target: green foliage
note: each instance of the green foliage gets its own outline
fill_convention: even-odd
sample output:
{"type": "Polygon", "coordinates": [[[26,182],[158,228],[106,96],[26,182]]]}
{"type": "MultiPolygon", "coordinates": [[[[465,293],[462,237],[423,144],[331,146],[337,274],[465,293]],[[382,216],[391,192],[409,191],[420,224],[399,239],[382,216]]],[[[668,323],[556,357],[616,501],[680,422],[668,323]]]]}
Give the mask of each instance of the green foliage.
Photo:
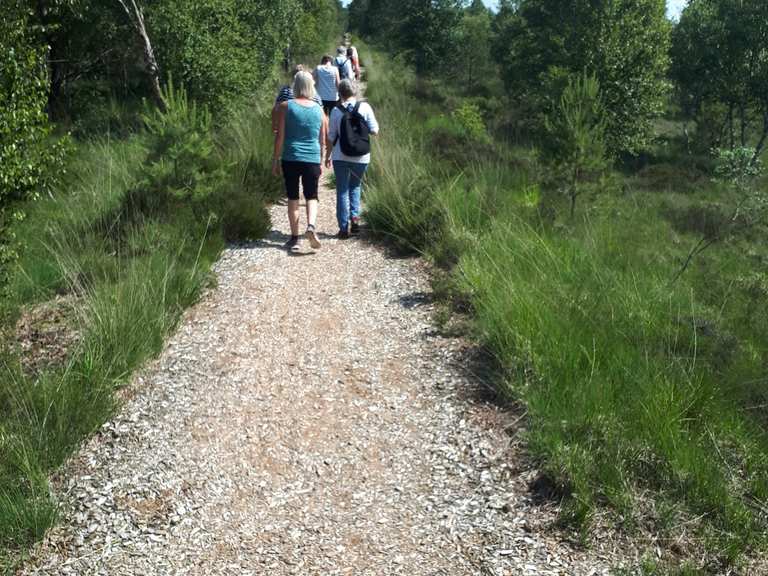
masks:
{"type": "Polygon", "coordinates": [[[341,24],[342,10],[337,0],[300,0],[300,5],[295,15],[292,19],[292,30],[290,34],[292,41],[290,47],[291,57],[298,62],[313,62],[318,59],[318,54],[322,54],[328,51],[328,47],[337,39],[341,32],[341,24]]]}
{"type": "Polygon", "coordinates": [[[219,159],[213,138],[211,116],[207,109],[190,102],[184,89],[177,90],[170,80],[164,92],[167,110],[163,111],[151,106],[143,117],[148,137],[149,154],[143,168],[135,193],[129,195],[128,199],[144,212],[155,212],[172,213],[185,204],[191,206],[195,217],[204,222],[212,217],[214,208],[213,196],[219,191],[227,174],[226,168],[219,159]]]}
{"type": "MultiPolygon", "coordinates": [[[[674,556],[668,565],[646,563],[646,573],[713,574],[700,564],[727,571],[745,552],[760,555],[767,545],[764,509],[768,500],[768,422],[754,410],[765,403],[764,378],[768,282],[753,270],[766,257],[763,232],[740,238],[741,244],[716,243],[690,275],[671,285],[669,279],[687,253],[684,241],[697,230],[672,227],[663,210],[689,211],[698,222],[707,201],[738,202],[738,191],[700,177],[696,196],[655,189],[620,196],[607,189],[584,203],[583,217],[566,219],[561,200],[546,206],[532,175],[507,159],[435,171],[444,151],[416,138],[401,157],[399,146],[385,146],[376,151],[375,181],[367,196],[367,217],[379,234],[425,254],[451,271],[441,276],[441,292],[457,300],[472,317],[475,338],[490,349],[505,369],[499,388],[525,403],[529,420],[525,427],[529,447],[546,476],[565,501],[561,519],[586,528],[596,508],[608,504],[628,529],[640,524],[659,533],[658,542],[671,541],[684,523],[691,532],[692,555],[674,556]],[[429,175],[411,188],[412,175],[429,175]],[[441,215],[428,222],[425,211],[441,215]]],[[[433,102],[387,102],[385,97],[376,112],[393,117],[385,136],[399,142],[420,132],[419,122],[435,113],[433,102]]],[[[574,125],[599,126],[598,84],[582,74],[573,80],[564,106],[574,125]]],[[[717,173],[737,175],[749,164],[747,150],[717,173]]],[[[373,93],[388,95],[379,77],[371,77],[373,93]]],[[[561,121],[564,135],[571,134],[564,116],[550,119],[550,127],[561,121]]],[[[579,151],[590,149],[566,138],[564,142],[579,151]]]]}
{"type": "Polygon", "coordinates": [[[768,92],[764,89],[768,82],[768,60],[764,52],[765,39],[768,34],[768,4],[760,0],[692,0],[684,10],[673,34],[672,54],[673,58],[672,75],[677,84],[679,100],[684,112],[698,121],[701,135],[706,137],[705,145],[720,147],[755,146],[755,159],[760,156],[768,139],[768,92]],[[707,133],[714,126],[716,131],[707,133]]]}
{"type": "Polygon", "coordinates": [[[184,85],[192,98],[210,107],[214,114],[220,115],[230,111],[244,98],[253,96],[258,88],[268,84],[274,76],[281,46],[281,38],[286,32],[293,12],[285,9],[284,4],[263,0],[244,3],[234,0],[202,0],[198,2],[189,2],[182,0],[164,0],[150,6],[147,17],[161,68],[184,85]]]}
{"type": "Polygon", "coordinates": [[[45,51],[30,30],[26,4],[18,0],[13,0],[0,23],[0,138],[0,286],[4,285],[7,268],[15,256],[15,250],[8,232],[9,222],[22,217],[22,212],[11,205],[36,194],[47,193],[62,174],[65,149],[62,142],[54,140],[45,107],[47,101],[48,79],[45,66],[45,51]]]}
{"type": "Polygon", "coordinates": [[[452,65],[461,52],[459,38],[462,13],[462,2],[458,0],[354,0],[350,5],[350,24],[355,31],[381,41],[398,53],[404,55],[407,61],[413,64],[418,74],[429,74],[452,65]]]}
{"type": "Polygon", "coordinates": [[[454,110],[451,116],[453,120],[467,134],[468,139],[480,142],[488,141],[489,137],[483,117],[479,107],[475,104],[464,102],[458,108],[454,110]]]}
{"type": "Polygon", "coordinates": [[[449,115],[435,115],[428,119],[424,126],[425,134],[432,148],[441,150],[441,160],[460,166],[465,166],[480,160],[496,157],[496,152],[485,124],[484,119],[479,107],[475,104],[464,101],[449,115]]]}
{"type": "Polygon", "coordinates": [[[275,185],[273,179],[256,176],[268,170],[265,161],[254,159],[257,152],[267,158],[269,146],[262,136],[264,130],[249,126],[262,117],[248,119],[241,113],[230,127],[220,146],[216,141],[212,118],[205,107],[189,101],[184,89],[177,89],[170,80],[163,94],[167,110],[148,107],[143,117],[146,135],[144,139],[149,154],[138,172],[138,180],[125,195],[117,209],[105,216],[102,226],[112,237],[148,217],[166,221],[186,219],[188,227],[205,232],[212,228],[221,228],[226,240],[235,241],[258,238],[265,233],[268,226],[263,200],[273,196],[275,185]],[[255,138],[259,138],[258,147],[253,149],[255,138]]]}
{"type": "Polygon", "coordinates": [[[731,184],[740,190],[751,187],[755,179],[761,175],[763,170],[761,161],[755,159],[755,150],[747,147],[739,147],[731,149],[717,149],[713,152],[716,157],[716,162],[715,175],[719,178],[731,184]]]}
{"type": "Polygon", "coordinates": [[[462,74],[461,79],[469,88],[477,90],[477,86],[488,85],[498,73],[491,53],[493,36],[492,31],[493,15],[479,0],[462,15],[456,40],[462,51],[461,66],[457,67],[457,72],[462,74]]]}
{"type": "Polygon", "coordinates": [[[494,51],[501,61],[502,73],[508,89],[518,101],[531,108],[531,114],[539,116],[556,105],[556,100],[569,76],[585,70],[595,75],[601,87],[606,119],[606,142],[610,156],[622,153],[636,154],[648,147],[652,132],[652,120],[661,113],[667,88],[668,51],[670,24],[665,17],[665,0],[580,0],[566,4],[558,0],[522,0],[516,8],[509,2],[503,2],[497,21],[497,38],[494,51]]]}
{"type": "Polygon", "coordinates": [[[560,99],[559,106],[544,120],[548,136],[544,148],[553,164],[557,167],[566,183],[565,190],[570,200],[572,217],[574,212],[577,198],[580,194],[582,181],[602,170],[606,167],[606,156],[604,111],[601,101],[599,83],[594,76],[583,73],[569,79],[560,99]]]}
{"type": "Polygon", "coordinates": [[[27,219],[13,226],[23,248],[11,279],[12,306],[34,305],[57,294],[67,294],[65,313],[79,338],[64,363],[31,372],[20,367],[17,358],[5,356],[0,360],[0,518],[0,564],[42,536],[56,518],[56,505],[51,499],[47,478],[80,442],[100,426],[116,405],[114,392],[146,359],[157,353],[182,312],[191,303],[208,280],[208,270],[226,240],[239,241],[261,237],[271,225],[264,204],[279,191],[279,180],[269,174],[272,137],[266,112],[248,108],[232,115],[232,122],[225,130],[211,132],[211,116],[185,98],[183,91],[169,88],[166,96],[170,104],[167,113],[147,112],[147,131],[124,140],[107,139],[80,144],[71,161],[70,177],[30,207],[27,219]],[[159,164],[161,155],[175,161],[175,170],[159,164]],[[153,204],[152,195],[165,199],[153,204]],[[142,204],[136,197],[143,190],[142,204]]]}

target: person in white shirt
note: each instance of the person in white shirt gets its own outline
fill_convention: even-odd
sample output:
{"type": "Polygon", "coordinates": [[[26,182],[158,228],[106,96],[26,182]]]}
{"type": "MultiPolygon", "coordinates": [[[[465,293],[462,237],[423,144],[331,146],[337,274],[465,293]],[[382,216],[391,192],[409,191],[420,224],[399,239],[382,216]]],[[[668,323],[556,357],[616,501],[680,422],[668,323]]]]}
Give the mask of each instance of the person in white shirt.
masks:
{"type": "Polygon", "coordinates": [[[357,101],[355,84],[350,78],[340,81],[339,89],[341,103],[332,110],[329,124],[328,141],[325,164],[329,168],[332,160],[336,181],[337,195],[337,219],[339,227],[338,238],[345,239],[359,231],[359,220],[363,177],[371,159],[370,153],[360,156],[346,156],[341,149],[340,138],[341,124],[344,114],[340,108],[343,107],[352,112],[357,105],[357,113],[364,119],[371,135],[379,134],[379,126],[372,108],[366,101],[357,101]]]}
{"type": "Polygon", "coordinates": [[[347,49],[341,46],[337,48],[336,57],[333,64],[338,68],[339,72],[340,80],[349,79],[354,81],[354,71],[351,59],[347,55],[347,49]]]}
{"type": "Polygon", "coordinates": [[[320,97],[326,115],[330,114],[331,110],[335,107],[339,100],[338,88],[340,80],[338,68],[333,63],[332,56],[326,55],[321,58],[321,64],[315,68],[313,75],[315,80],[316,90],[320,97]]]}

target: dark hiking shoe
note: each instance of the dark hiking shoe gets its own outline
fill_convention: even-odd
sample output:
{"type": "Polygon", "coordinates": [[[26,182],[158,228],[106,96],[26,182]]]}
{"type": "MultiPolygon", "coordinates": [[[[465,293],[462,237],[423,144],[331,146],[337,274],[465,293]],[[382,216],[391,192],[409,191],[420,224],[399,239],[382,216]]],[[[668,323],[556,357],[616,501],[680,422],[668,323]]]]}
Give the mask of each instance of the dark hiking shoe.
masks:
{"type": "Polygon", "coordinates": [[[337,238],[342,240],[347,239],[349,239],[350,235],[348,231],[346,230],[340,230],[337,234],[337,238]]]}
{"type": "Polygon", "coordinates": [[[293,252],[299,249],[299,236],[291,236],[289,240],[283,244],[283,248],[289,251],[293,252]]]}
{"type": "Polygon", "coordinates": [[[354,219],[351,221],[350,230],[350,234],[354,235],[359,234],[360,230],[360,226],[359,221],[358,219],[354,219]]]}
{"type": "Polygon", "coordinates": [[[321,248],[321,244],[318,239],[315,231],[315,227],[310,225],[307,229],[305,236],[309,242],[311,247],[316,250],[321,248]]]}

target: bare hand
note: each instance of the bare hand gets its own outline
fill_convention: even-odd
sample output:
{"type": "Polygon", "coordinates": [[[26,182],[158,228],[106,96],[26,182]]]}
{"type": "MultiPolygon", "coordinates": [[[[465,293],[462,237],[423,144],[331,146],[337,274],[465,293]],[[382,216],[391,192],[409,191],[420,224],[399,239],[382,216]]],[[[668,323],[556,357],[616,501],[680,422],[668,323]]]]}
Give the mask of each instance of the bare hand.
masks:
{"type": "Polygon", "coordinates": [[[325,168],[330,169],[331,167],[331,158],[329,157],[328,156],[325,160],[325,168]]]}
{"type": "Polygon", "coordinates": [[[280,176],[281,174],[281,166],[279,162],[275,160],[272,164],[272,174],[275,176],[280,176]]]}

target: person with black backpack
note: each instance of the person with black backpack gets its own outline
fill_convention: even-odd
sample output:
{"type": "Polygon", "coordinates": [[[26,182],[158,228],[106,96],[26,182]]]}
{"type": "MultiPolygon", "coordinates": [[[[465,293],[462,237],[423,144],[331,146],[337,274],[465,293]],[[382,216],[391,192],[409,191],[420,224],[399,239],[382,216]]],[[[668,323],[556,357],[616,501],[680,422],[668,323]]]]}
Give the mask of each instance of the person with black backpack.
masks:
{"type": "Polygon", "coordinates": [[[359,231],[359,220],[363,177],[370,162],[371,136],[379,133],[379,126],[372,108],[367,101],[357,100],[355,83],[350,79],[345,79],[339,83],[340,104],[331,112],[325,162],[326,167],[330,167],[332,162],[336,180],[337,196],[337,220],[339,227],[338,239],[345,239],[359,231]]]}
{"type": "Polygon", "coordinates": [[[346,48],[341,46],[337,48],[337,54],[333,64],[338,68],[340,80],[349,79],[354,79],[354,72],[352,62],[347,56],[347,52],[346,48]]]}

